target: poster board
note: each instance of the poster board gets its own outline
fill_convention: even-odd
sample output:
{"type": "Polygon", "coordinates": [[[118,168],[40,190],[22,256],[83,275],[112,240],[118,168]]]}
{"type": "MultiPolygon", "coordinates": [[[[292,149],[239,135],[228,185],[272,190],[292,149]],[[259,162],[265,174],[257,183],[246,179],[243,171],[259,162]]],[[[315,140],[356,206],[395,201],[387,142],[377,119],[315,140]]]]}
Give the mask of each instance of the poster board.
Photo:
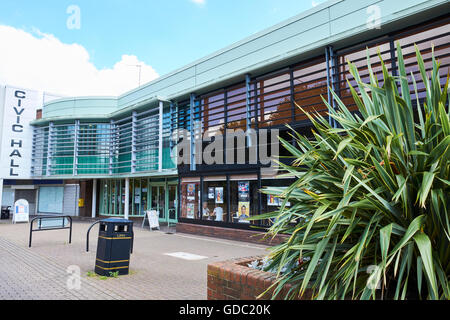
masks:
{"type": "Polygon", "coordinates": [[[16,201],[14,205],[13,216],[13,222],[14,224],[18,222],[29,222],[29,205],[28,201],[24,199],[21,199],[16,201]]]}
{"type": "Polygon", "coordinates": [[[159,222],[159,216],[156,210],[152,210],[148,211],[145,211],[142,227],[143,229],[146,225],[146,220],[148,221],[147,225],[148,225],[150,230],[157,229],[159,230],[160,229],[159,222]]]}

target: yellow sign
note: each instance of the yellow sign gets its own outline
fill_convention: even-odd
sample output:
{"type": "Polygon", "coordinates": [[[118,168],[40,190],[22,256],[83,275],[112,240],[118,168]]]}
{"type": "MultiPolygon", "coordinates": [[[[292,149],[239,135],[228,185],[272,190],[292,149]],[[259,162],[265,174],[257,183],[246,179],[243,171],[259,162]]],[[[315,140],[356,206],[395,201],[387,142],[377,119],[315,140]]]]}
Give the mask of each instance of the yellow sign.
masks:
{"type": "Polygon", "coordinates": [[[78,202],[78,206],[81,208],[84,207],[84,198],[79,198],[78,202]]]}

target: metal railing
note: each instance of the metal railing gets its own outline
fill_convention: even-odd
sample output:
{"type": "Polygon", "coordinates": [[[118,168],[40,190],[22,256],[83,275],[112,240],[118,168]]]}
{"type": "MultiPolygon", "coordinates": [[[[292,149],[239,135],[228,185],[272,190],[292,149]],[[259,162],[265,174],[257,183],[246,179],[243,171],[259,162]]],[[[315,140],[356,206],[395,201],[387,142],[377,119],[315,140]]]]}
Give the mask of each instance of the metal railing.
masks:
{"type": "Polygon", "coordinates": [[[89,237],[91,229],[97,224],[101,222],[101,220],[94,222],[89,228],[87,232],[86,248],[86,252],[89,252],[89,237]]]}
{"type": "Polygon", "coordinates": [[[56,230],[69,229],[69,244],[71,243],[72,237],[72,216],[39,216],[32,219],[30,223],[29,243],[29,247],[31,247],[32,241],[32,233],[38,231],[45,231],[56,230]],[[38,221],[37,228],[33,230],[34,223],[36,220],[38,221]]]}

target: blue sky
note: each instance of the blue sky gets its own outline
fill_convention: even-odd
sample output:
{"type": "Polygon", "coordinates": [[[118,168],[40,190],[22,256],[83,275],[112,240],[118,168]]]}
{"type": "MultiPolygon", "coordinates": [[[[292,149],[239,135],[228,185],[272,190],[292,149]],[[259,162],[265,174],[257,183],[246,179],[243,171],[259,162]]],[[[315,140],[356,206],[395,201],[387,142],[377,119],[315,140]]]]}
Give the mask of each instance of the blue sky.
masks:
{"type": "MultiPolygon", "coordinates": [[[[64,45],[76,44],[82,46],[89,55],[89,61],[98,69],[112,68],[125,55],[136,56],[138,60],[153,68],[158,75],[162,75],[284,20],[309,9],[315,4],[324,1],[298,0],[173,0],[168,1],[144,0],[89,0],[39,0],[2,0],[0,6],[0,25],[13,27],[28,32],[38,38],[40,33],[53,36],[64,45]],[[66,22],[71,15],[66,12],[70,4],[80,7],[80,29],[67,29],[66,22]]],[[[4,82],[9,79],[0,79],[4,82]]]]}

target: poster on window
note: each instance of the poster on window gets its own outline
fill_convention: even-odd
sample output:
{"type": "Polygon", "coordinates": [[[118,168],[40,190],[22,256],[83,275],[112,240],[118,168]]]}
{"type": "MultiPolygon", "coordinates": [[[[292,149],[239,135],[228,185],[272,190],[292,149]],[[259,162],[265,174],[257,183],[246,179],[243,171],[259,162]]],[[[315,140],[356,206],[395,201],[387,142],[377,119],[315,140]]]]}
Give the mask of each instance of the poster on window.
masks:
{"type": "Polygon", "coordinates": [[[224,188],[222,187],[216,187],[215,190],[215,203],[218,204],[223,204],[224,202],[224,188]]]}
{"type": "Polygon", "coordinates": [[[140,188],[135,188],[135,204],[140,204],[141,198],[141,192],[140,188]]]}
{"type": "MultiPolygon", "coordinates": [[[[279,198],[273,195],[268,195],[267,198],[267,205],[270,206],[281,206],[282,202],[283,201],[279,198]]],[[[287,201],[285,205],[286,207],[290,207],[291,205],[289,201],[287,201]]]]}
{"type": "Polygon", "coordinates": [[[250,202],[239,202],[238,205],[238,216],[239,222],[246,222],[245,219],[249,218],[250,208],[250,202]]]}
{"type": "Polygon", "coordinates": [[[191,201],[195,201],[195,184],[188,184],[187,187],[187,200],[191,201]]]}
{"type": "Polygon", "coordinates": [[[240,202],[245,202],[249,201],[249,187],[250,189],[249,182],[247,181],[245,182],[238,182],[238,198],[240,202]]]}
{"type": "Polygon", "coordinates": [[[189,219],[193,219],[195,218],[194,213],[194,203],[188,203],[187,206],[187,213],[186,217],[189,219]]]}
{"type": "Polygon", "coordinates": [[[278,206],[280,205],[279,198],[273,195],[267,195],[267,205],[270,206],[278,206]]]}
{"type": "Polygon", "coordinates": [[[208,200],[214,200],[215,198],[215,191],[214,187],[209,187],[208,190],[208,200]]]}

